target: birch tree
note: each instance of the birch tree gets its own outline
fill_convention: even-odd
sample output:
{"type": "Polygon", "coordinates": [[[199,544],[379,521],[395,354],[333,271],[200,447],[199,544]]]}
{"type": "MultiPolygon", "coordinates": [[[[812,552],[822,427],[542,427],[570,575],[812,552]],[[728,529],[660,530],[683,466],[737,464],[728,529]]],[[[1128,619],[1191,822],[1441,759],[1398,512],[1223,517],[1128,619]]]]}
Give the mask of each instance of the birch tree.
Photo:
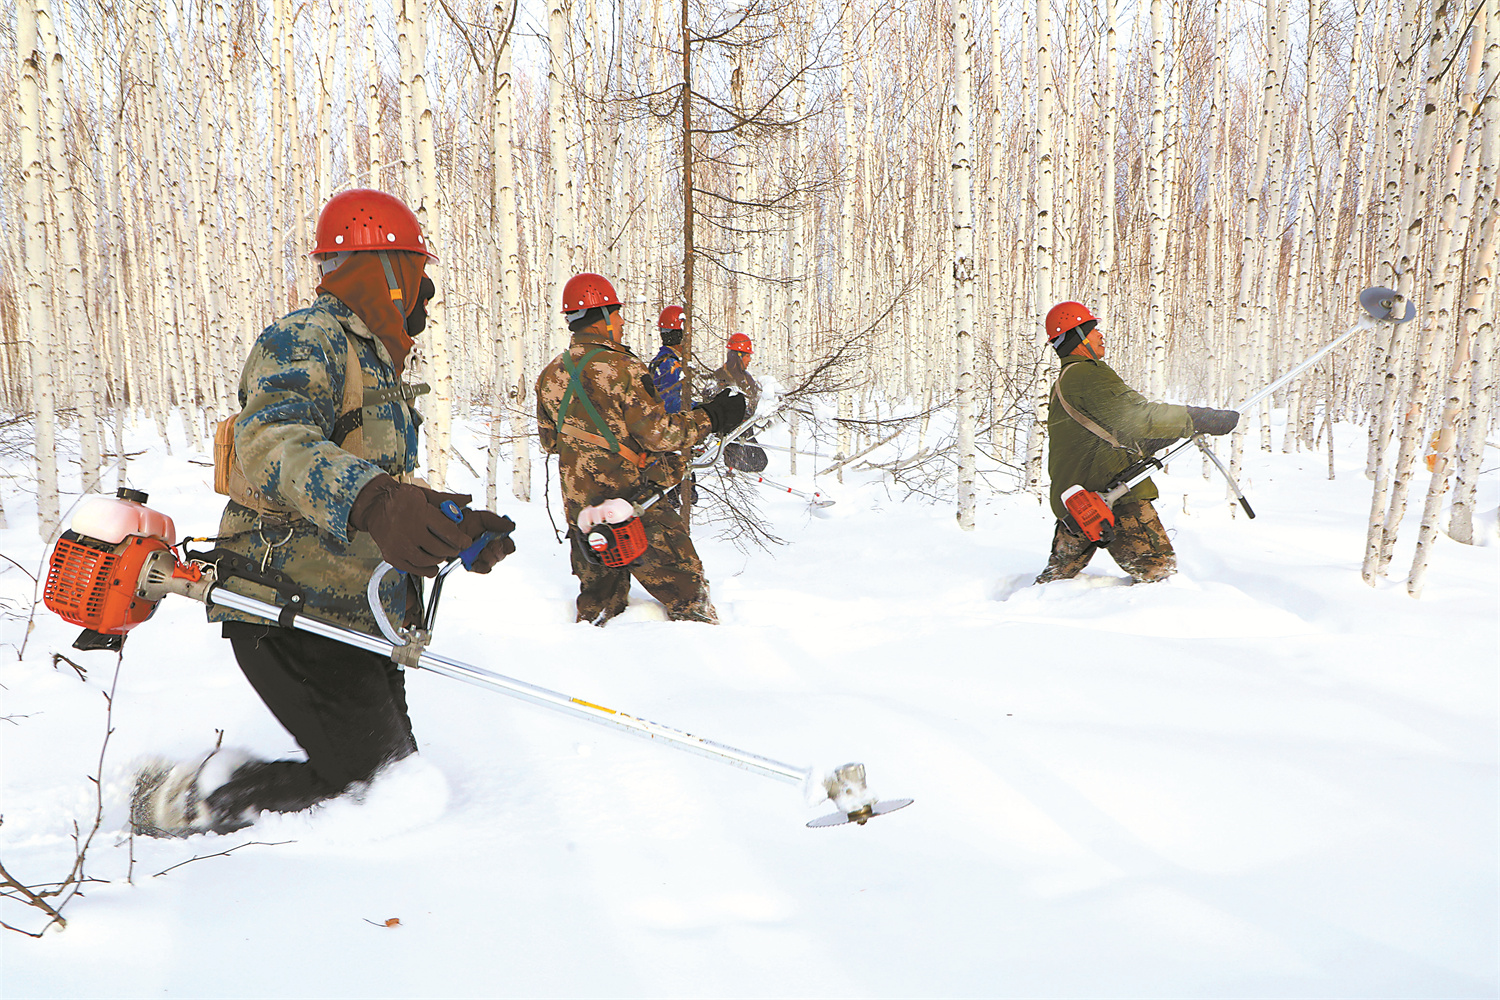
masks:
{"type": "Polygon", "coordinates": [[[975,492],[974,371],[974,339],[972,327],[974,310],[974,240],[971,200],[971,185],[973,134],[972,70],[974,39],[971,0],[955,0],[952,26],[955,87],[951,112],[952,146],[952,218],[956,258],[954,262],[954,293],[957,306],[956,348],[958,361],[957,384],[958,455],[959,469],[957,522],[966,531],[975,528],[975,492]]]}

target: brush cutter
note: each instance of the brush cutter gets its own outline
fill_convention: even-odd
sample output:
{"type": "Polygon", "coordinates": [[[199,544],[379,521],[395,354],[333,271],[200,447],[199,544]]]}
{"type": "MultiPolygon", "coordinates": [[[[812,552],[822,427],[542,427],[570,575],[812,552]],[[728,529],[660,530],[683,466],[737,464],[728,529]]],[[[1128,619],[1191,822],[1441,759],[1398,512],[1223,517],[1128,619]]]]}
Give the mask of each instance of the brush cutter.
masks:
{"type": "Polygon", "coordinates": [[[756,473],[752,473],[726,466],[726,471],[740,477],[788,494],[807,500],[811,506],[819,508],[826,508],[835,504],[834,500],[819,492],[806,492],[766,478],[756,473]]]}
{"type": "MultiPolygon", "coordinates": [[[[1123,471],[1101,494],[1076,485],[1065,490],[1061,498],[1077,527],[1085,537],[1106,546],[1113,540],[1114,518],[1112,507],[1126,492],[1157,470],[1164,468],[1166,461],[1178,452],[1191,445],[1198,446],[1225,478],[1247,515],[1253,519],[1255,514],[1242,491],[1202,434],[1194,434],[1173,447],[1159,458],[1146,456],[1123,471]]],[[[1236,407],[1236,411],[1242,414],[1286,385],[1325,356],[1368,327],[1371,321],[1386,321],[1396,324],[1407,322],[1415,316],[1415,305],[1387,287],[1371,286],[1360,293],[1359,302],[1366,314],[1347,330],[1310,357],[1236,407]]]]}
{"type": "MultiPolygon", "coordinates": [[[[99,497],[82,507],[53,550],[44,591],[44,604],[66,621],[86,628],[80,642],[109,638],[119,650],[127,632],[150,618],[159,602],[170,593],[233,610],[385,655],[397,662],[468,683],[811,790],[815,787],[835,803],[838,812],[808,823],[817,827],[864,822],[912,803],[910,799],[880,800],[867,788],[863,764],[851,763],[825,774],[765,757],[428,651],[440,588],[435,584],[419,625],[404,630],[393,627],[378,600],[379,569],[370,589],[370,604],[384,637],[369,635],[302,613],[302,596],[290,582],[255,574],[253,566],[241,567],[220,551],[196,553],[170,541],[176,534],[172,519],[145,506],[146,494],[122,489],[118,498],[99,497]],[[235,579],[270,585],[284,596],[284,603],[274,604],[239,594],[227,585],[235,579]]],[[[444,565],[437,581],[465,562],[462,555],[444,565]]],[[[488,540],[480,538],[469,552],[475,556],[488,540]]]]}
{"type": "MultiPolygon", "coordinates": [[[[739,443],[739,439],[751,433],[754,427],[769,424],[783,411],[779,406],[766,413],[744,420],[740,425],[724,435],[720,435],[699,454],[694,456],[691,464],[694,469],[708,468],[719,462],[723,456],[727,446],[739,443]]],[[[766,447],[757,443],[753,447],[766,447]]]]}

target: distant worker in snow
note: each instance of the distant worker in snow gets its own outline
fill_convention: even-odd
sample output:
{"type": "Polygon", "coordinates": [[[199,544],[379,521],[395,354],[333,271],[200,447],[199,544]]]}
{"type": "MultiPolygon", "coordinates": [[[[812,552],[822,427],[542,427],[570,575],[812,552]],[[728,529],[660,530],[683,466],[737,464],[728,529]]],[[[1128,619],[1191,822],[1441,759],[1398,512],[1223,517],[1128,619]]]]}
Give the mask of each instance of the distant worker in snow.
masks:
{"type": "MultiPolygon", "coordinates": [[[[488,529],[499,535],[480,552],[472,568],[485,573],[512,551],[511,520],[489,511],[467,510],[457,524],[438,508],[446,500],[466,508],[470,496],[437,492],[415,482],[418,421],[411,403],[429,387],[400,381],[408,355],[426,322],[426,304],[436,291],[425,265],[432,259],[413,211],[384,191],[357,189],[334,195],[319,215],[313,253],[322,274],[315,301],[264,328],[248,355],[239,384],[240,413],[224,423],[216,440],[216,482],[230,498],[218,529],[219,558],[237,571],[301,592],[302,610],[350,629],[378,634],[366,597],[368,580],[382,560],[407,574],[430,576],[488,529]]],[[[220,622],[240,667],[260,698],[306,753],[306,760],[259,761],[225,749],[191,763],[154,762],[139,770],[130,813],[135,833],[181,837],[201,831],[227,832],[249,825],[259,811],[299,811],[370,779],[380,767],[416,752],[401,670],[389,657],[212,605],[209,620],[220,622]]],[[[379,594],[389,619],[401,623],[414,607],[415,591],[406,575],[387,574],[379,594]]],[[[287,603],[272,587],[237,580],[233,589],[269,603],[287,603]]]]}
{"type": "MultiPolygon", "coordinates": [[[[665,453],[679,452],[713,433],[725,434],[744,420],[744,398],[724,390],[697,408],[668,414],[645,366],[623,342],[622,303],[610,282],[598,274],[584,273],[569,279],[563,290],[563,310],[572,334],[569,348],[550,362],[540,374],[536,387],[538,431],[542,449],[557,456],[567,520],[574,527],[582,510],[616,498],[640,505],[667,482],[660,477],[665,453]]],[[[717,623],[702,565],[681,516],[666,503],[657,503],[639,513],[648,546],[635,562],[622,568],[599,564],[584,556],[576,539],[571,552],[572,572],[580,581],[576,621],[603,625],[626,609],[632,575],[664,606],[670,619],[717,623]]]]}
{"type": "Polygon", "coordinates": [[[735,333],[728,339],[725,362],[706,377],[705,393],[716,393],[727,387],[737,388],[747,399],[747,416],[754,416],[761,394],[760,385],[749,372],[753,349],[750,338],[742,333],[735,333]]]}
{"type": "MultiPolygon", "coordinates": [[[[1102,494],[1131,463],[1193,433],[1227,434],[1238,424],[1239,412],[1150,402],[1132,389],[1103,361],[1104,341],[1096,318],[1081,303],[1069,301],[1055,305],[1046,316],[1047,339],[1060,357],[1062,367],[1052,389],[1048,411],[1049,466],[1051,507],[1057,519],[1049,562],[1035,583],[1074,578],[1089,562],[1100,544],[1079,532],[1062,501],[1062,493],[1076,484],[1102,494]]],[[[1127,492],[1114,505],[1114,537],[1106,547],[1116,563],[1138,582],[1155,582],[1176,572],[1176,555],[1151,501],[1160,495],[1149,477],[1127,492]]]]}
{"type": "Polygon", "coordinates": [[[668,415],[681,411],[683,382],[686,374],[686,364],[682,356],[681,348],[684,332],[684,311],[682,307],[673,305],[664,309],[659,316],[658,325],[661,347],[658,353],[649,366],[652,381],[668,415]]]}
{"type": "MultiPolygon", "coordinates": [[[[719,392],[731,387],[743,393],[747,401],[747,418],[755,414],[761,395],[761,386],[748,371],[754,351],[750,338],[742,333],[735,333],[728,340],[725,363],[706,378],[707,392],[719,392]]],[[[753,434],[746,433],[724,447],[724,461],[729,467],[746,472],[763,472],[768,464],[768,458],[764,449],[760,448],[753,434]]]]}

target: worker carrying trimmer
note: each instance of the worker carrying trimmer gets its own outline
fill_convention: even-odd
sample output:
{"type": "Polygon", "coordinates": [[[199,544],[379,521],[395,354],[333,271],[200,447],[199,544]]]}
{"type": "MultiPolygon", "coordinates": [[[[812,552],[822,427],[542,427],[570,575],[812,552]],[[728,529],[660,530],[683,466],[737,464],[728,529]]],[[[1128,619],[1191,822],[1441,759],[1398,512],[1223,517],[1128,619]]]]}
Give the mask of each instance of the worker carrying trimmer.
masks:
{"type": "Polygon", "coordinates": [[[1097,319],[1081,302],[1064,301],[1053,307],[1046,316],[1047,339],[1060,357],[1062,366],[1051,392],[1048,412],[1049,468],[1052,508],[1057,520],[1049,561],[1036,584],[1075,577],[1104,546],[1119,566],[1138,582],[1155,582],[1176,572],[1176,555],[1151,501],[1160,495],[1149,477],[1139,482],[1113,503],[1113,524],[1097,539],[1089,537],[1064,503],[1064,494],[1076,487],[1103,494],[1129,466],[1178,440],[1195,434],[1224,435],[1238,424],[1239,412],[1150,402],[1127,385],[1103,360],[1104,343],[1097,319]]]}
{"type": "Polygon", "coordinates": [[[568,280],[563,289],[563,312],[571,333],[570,346],[545,366],[536,383],[538,438],[545,452],[557,455],[565,509],[574,543],[571,556],[572,572],[580,581],[575,620],[602,626],[626,609],[632,575],[665,607],[668,619],[718,624],[702,566],[682,517],[666,503],[647,503],[675,483],[682,470],[672,455],[712,434],[727,434],[744,421],[746,398],[726,388],[699,407],[674,413],[667,412],[644,363],[623,342],[624,322],[621,301],[610,281],[595,273],[581,273],[568,280]],[[610,501],[625,501],[620,529],[590,530],[616,520],[611,512],[581,526],[579,516],[610,501]],[[587,550],[585,539],[605,539],[605,532],[616,535],[596,562],[600,549],[587,550]]]}
{"type": "MultiPolygon", "coordinates": [[[[241,580],[234,589],[265,602],[289,598],[297,609],[357,632],[376,635],[376,620],[367,601],[367,582],[383,560],[409,576],[388,575],[379,595],[384,614],[400,622],[418,602],[410,576],[436,576],[441,566],[492,532],[471,568],[483,574],[514,550],[511,519],[486,510],[465,510],[472,497],[435,491],[415,482],[418,420],[411,403],[429,387],[401,380],[409,352],[426,325],[426,305],[437,289],[425,270],[432,256],[411,208],[385,192],[357,188],[334,195],[319,215],[313,256],[322,275],[314,302],[268,325],[253,344],[239,382],[240,413],[222,423],[215,442],[215,488],[230,497],[220,523],[214,560],[241,580]]],[[[260,811],[296,812],[370,780],[381,767],[416,752],[401,669],[390,657],[214,604],[208,617],[221,625],[240,668],[264,703],[306,754],[306,759],[260,760],[227,748],[181,763],[156,759],[138,769],[130,817],[135,832],[156,837],[231,831],[249,825],[260,811]]]]}

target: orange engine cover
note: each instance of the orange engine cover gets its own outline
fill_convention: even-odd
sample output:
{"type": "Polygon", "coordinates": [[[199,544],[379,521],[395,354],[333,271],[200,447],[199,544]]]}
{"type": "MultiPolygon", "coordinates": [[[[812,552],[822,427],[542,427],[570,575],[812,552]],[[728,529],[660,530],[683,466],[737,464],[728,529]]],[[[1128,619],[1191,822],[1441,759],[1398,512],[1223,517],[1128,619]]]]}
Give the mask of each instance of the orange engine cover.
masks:
{"type": "Polygon", "coordinates": [[[130,535],[116,545],[105,548],[98,542],[91,543],[68,531],[58,542],[51,557],[44,593],[44,605],[66,621],[103,634],[122,635],[151,616],[157,603],[135,596],[142,566],[150,553],[170,547],[162,538],[145,535],[130,535]]]}
{"type": "Polygon", "coordinates": [[[628,566],[642,555],[649,548],[644,526],[639,516],[634,516],[618,524],[601,523],[593,528],[586,537],[586,542],[598,560],[604,565],[616,568],[628,566]]]}
{"type": "Polygon", "coordinates": [[[1113,540],[1114,516],[1112,510],[1099,494],[1076,485],[1063,492],[1061,499],[1079,527],[1090,540],[1107,544],[1113,540]]]}

